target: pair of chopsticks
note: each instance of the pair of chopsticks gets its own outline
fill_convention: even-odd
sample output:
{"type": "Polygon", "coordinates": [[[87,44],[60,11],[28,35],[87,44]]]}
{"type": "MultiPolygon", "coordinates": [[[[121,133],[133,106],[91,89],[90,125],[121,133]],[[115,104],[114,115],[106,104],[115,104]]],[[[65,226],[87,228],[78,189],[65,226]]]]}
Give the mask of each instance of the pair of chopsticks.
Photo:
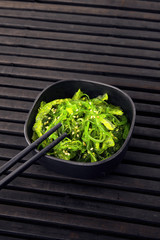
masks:
{"type": "MultiPolygon", "coordinates": [[[[35,155],[24,163],[9,174],[1,180],[0,181],[0,190],[15,178],[29,167],[41,157],[45,154],[52,148],[65,138],[67,135],[68,134],[64,133],[51,143],[35,155]]],[[[0,176],[13,166],[16,163],[34,149],[42,142],[60,127],[63,124],[59,123],[58,124],[48,131],[34,142],[27,147],[6,163],[2,166],[0,168],[0,176]]]]}

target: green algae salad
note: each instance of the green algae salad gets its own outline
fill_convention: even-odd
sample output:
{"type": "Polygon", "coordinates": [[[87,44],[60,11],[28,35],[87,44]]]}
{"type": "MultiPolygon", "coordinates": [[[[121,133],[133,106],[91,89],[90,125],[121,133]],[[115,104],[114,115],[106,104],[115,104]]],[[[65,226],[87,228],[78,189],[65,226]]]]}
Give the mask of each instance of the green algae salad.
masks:
{"type": "Polygon", "coordinates": [[[58,123],[61,122],[62,126],[42,143],[38,147],[38,149],[42,149],[48,145],[65,131],[69,135],[64,139],[47,154],[60,159],[82,162],[96,162],[108,158],[118,151],[127,137],[130,127],[129,121],[121,108],[108,102],[108,94],[106,93],[95,98],[91,98],[79,89],[73,96],[72,98],[57,99],[47,103],[43,101],[41,103],[34,123],[32,140],[34,141],[58,123]]]}

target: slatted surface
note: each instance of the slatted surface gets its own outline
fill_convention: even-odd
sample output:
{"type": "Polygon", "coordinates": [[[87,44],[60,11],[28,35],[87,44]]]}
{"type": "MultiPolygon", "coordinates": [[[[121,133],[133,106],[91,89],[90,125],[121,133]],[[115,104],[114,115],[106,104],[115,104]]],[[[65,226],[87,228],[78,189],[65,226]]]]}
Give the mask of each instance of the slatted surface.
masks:
{"type": "Polygon", "coordinates": [[[123,161],[111,175],[103,179],[87,180],[73,179],[45,170],[42,166],[35,164],[0,192],[0,239],[9,240],[21,239],[66,240],[99,240],[160,239],[160,61],[160,5],[159,1],[101,0],[83,0],[9,1],[0,0],[0,166],[7,161],[26,146],[23,132],[24,122],[36,96],[46,87],[52,83],[61,79],[88,79],[111,84],[124,90],[130,95],[135,103],[137,111],[136,125],[129,149],[123,161]]]}

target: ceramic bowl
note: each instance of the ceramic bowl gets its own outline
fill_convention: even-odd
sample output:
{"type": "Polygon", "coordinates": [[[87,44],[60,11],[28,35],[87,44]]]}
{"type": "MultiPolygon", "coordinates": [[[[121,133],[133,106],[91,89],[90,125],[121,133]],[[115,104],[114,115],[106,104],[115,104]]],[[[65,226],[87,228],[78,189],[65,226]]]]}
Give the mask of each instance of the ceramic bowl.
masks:
{"type": "MultiPolygon", "coordinates": [[[[86,163],[70,161],[65,160],[46,155],[39,160],[40,164],[44,165],[48,169],[67,176],[78,178],[92,178],[104,176],[108,174],[113,171],[116,166],[120,163],[124,156],[127,150],[129,142],[131,138],[134,129],[136,113],[135,106],[132,100],[126,93],[119,89],[113,86],[106,84],[93,81],[81,80],[66,80],[62,81],[59,81],[44,89],[36,99],[28,115],[25,125],[24,130],[25,138],[28,144],[31,144],[32,132],[33,134],[32,128],[34,124],[38,109],[40,105],[41,101],[49,102],[55,99],[72,97],[75,92],[80,88],[84,92],[90,96],[90,98],[96,97],[103,94],[107,92],[109,96],[109,102],[113,104],[121,107],[128,118],[130,123],[130,130],[128,136],[123,144],[119,150],[115,154],[108,158],[98,162],[90,163],[86,163]]],[[[34,150],[35,154],[38,150],[34,150]]]]}

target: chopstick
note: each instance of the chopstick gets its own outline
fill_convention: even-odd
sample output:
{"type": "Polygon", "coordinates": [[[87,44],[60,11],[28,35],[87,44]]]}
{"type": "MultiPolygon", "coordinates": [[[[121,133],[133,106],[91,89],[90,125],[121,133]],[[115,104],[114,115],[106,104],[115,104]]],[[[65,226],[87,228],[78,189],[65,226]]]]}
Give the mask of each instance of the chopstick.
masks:
{"type": "MultiPolygon", "coordinates": [[[[15,178],[29,167],[41,157],[45,154],[52,148],[65,138],[67,135],[68,134],[64,133],[51,143],[35,155],[24,163],[9,174],[1,180],[0,181],[0,189],[1,189],[15,178]]],[[[27,147],[14,157],[1,167],[0,168],[0,175],[6,171],[10,168],[21,159],[31,151],[35,148],[43,141],[54,132],[61,126],[61,123],[59,123],[43,135],[30,145],[27,147]]]]}
{"type": "Polygon", "coordinates": [[[39,138],[23,150],[10,160],[7,163],[0,167],[0,176],[7,170],[10,168],[17,162],[27,154],[35,148],[43,141],[54,132],[60,127],[61,127],[61,125],[63,124],[59,123],[52,128],[39,138]]]}

